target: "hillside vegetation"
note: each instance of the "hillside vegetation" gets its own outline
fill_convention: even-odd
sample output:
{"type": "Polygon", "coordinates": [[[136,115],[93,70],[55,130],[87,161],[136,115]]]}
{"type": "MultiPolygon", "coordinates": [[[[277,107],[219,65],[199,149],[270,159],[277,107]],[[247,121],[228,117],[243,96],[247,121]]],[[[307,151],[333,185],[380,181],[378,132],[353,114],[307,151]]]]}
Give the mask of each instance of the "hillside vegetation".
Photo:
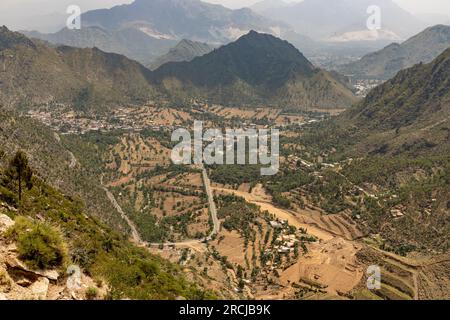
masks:
{"type": "Polygon", "coordinates": [[[52,48],[39,41],[32,41],[19,33],[9,31],[6,27],[1,27],[0,32],[0,64],[1,68],[0,77],[0,103],[7,107],[29,108],[39,105],[56,103],[70,105],[79,110],[86,111],[94,108],[98,110],[125,104],[141,104],[147,102],[151,97],[155,97],[154,91],[147,81],[149,71],[139,64],[124,57],[116,54],[109,54],[96,49],[79,49],[68,47],[52,48]]]}
{"type": "Polygon", "coordinates": [[[421,64],[401,72],[391,80],[373,90],[364,100],[337,118],[312,127],[302,135],[302,142],[313,155],[322,156],[326,162],[341,162],[340,174],[350,183],[365,189],[367,194],[354,212],[364,220],[372,233],[378,233],[386,240],[384,248],[404,254],[413,250],[439,252],[446,252],[449,246],[448,237],[448,224],[444,222],[449,219],[450,205],[450,166],[449,144],[450,138],[450,48],[429,64],[421,64]]]}
{"type": "Polygon", "coordinates": [[[11,32],[4,26],[0,31],[1,45],[0,65],[4,68],[0,74],[0,103],[11,108],[31,109],[38,105],[64,104],[80,111],[104,111],[118,106],[141,105],[152,101],[163,102],[169,100],[177,102],[189,101],[193,98],[206,100],[227,105],[273,106],[304,110],[311,108],[346,108],[356,100],[352,92],[342,80],[325,71],[315,68],[297,49],[287,42],[266,34],[262,34],[252,31],[238,40],[190,62],[169,63],[152,72],[140,64],[120,55],[104,52],[96,48],[90,49],[80,49],[66,46],[53,48],[37,40],[32,41],[19,33],[11,32]]]}
{"type": "Polygon", "coordinates": [[[359,136],[355,141],[360,145],[365,144],[375,151],[380,148],[381,153],[394,152],[398,153],[429,152],[440,150],[448,150],[449,136],[450,96],[450,49],[448,49],[429,64],[420,64],[400,72],[395,78],[376,88],[360,103],[343,115],[337,122],[349,130],[354,130],[353,138],[359,136]]]}
{"type": "Polygon", "coordinates": [[[51,187],[38,178],[33,178],[33,186],[24,192],[22,201],[18,201],[16,181],[10,179],[4,166],[0,172],[0,212],[16,219],[16,225],[7,231],[7,237],[17,242],[20,257],[31,268],[47,269],[52,268],[63,269],[70,264],[76,264],[97,281],[105,281],[108,286],[108,298],[115,299],[127,298],[136,299],[173,299],[180,297],[191,299],[213,298],[213,296],[187,281],[179,267],[149,253],[144,249],[136,247],[122,236],[112,231],[94,218],[86,215],[83,203],[78,199],[63,195],[57,190],[51,187]]]}
{"type": "Polygon", "coordinates": [[[87,143],[82,145],[72,143],[38,122],[11,112],[0,110],[0,165],[6,165],[9,159],[19,149],[27,151],[30,163],[34,168],[38,177],[67,194],[79,196],[86,203],[88,213],[100,219],[114,229],[128,234],[128,226],[120,217],[110,203],[100,184],[100,174],[98,170],[101,160],[96,156],[100,151],[101,145],[95,145],[87,143]],[[80,156],[79,152],[85,156],[80,156]]]}

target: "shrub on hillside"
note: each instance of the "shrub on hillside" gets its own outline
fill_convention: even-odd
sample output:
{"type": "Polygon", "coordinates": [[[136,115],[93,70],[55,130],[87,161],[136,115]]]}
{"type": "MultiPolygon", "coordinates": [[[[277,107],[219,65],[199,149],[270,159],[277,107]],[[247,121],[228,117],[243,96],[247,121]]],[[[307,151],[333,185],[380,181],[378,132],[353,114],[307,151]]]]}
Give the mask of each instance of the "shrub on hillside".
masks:
{"type": "Polygon", "coordinates": [[[4,201],[9,204],[15,206],[18,204],[18,199],[17,195],[8,189],[0,185],[0,201],[4,201]]]}
{"type": "Polygon", "coordinates": [[[30,219],[23,217],[18,217],[14,226],[7,231],[7,237],[17,242],[19,256],[30,268],[39,269],[46,269],[64,266],[68,256],[68,251],[65,243],[59,231],[46,223],[36,222],[30,219]]]}
{"type": "Polygon", "coordinates": [[[85,293],[87,301],[88,300],[94,300],[96,299],[98,295],[98,291],[97,288],[93,287],[88,287],[85,293]]]}

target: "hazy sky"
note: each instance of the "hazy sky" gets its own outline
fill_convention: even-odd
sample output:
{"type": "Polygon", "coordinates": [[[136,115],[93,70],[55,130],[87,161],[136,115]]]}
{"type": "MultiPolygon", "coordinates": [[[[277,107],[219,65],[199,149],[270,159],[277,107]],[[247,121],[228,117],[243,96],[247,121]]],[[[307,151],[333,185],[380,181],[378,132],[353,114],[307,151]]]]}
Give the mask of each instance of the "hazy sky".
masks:
{"type": "MultiPolygon", "coordinates": [[[[78,4],[83,7],[90,9],[97,7],[106,7],[118,4],[131,2],[134,0],[53,0],[0,0],[0,12],[5,11],[9,8],[18,8],[22,7],[23,10],[27,10],[27,8],[39,8],[39,11],[46,11],[47,13],[53,9],[66,5],[66,3],[73,4],[78,4]]],[[[437,13],[450,15],[450,0],[393,0],[406,9],[414,13],[437,13]]],[[[250,5],[260,1],[261,0],[204,0],[213,3],[219,3],[232,8],[237,8],[250,5]]],[[[286,2],[298,2],[302,0],[286,0],[286,2]]]]}
{"type": "MultiPolygon", "coordinates": [[[[393,0],[398,4],[405,9],[413,13],[432,13],[445,14],[450,16],[450,0],[393,0]]],[[[251,5],[260,1],[261,0],[208,0],[208,2],[219,3],[229,7],[236,8],[251,5]]],[[[302,0],[287,0],[284,2],[299,2],[302,0]]]]}
{"type": "MultiPolygon", "coordinates": [[[[119,4],[134,2],[132,0],[0,0],[0,25],[6,24],[14,29],[27,28],[34,24],[40,27],[42,23],[48,19],[49,23],[53,20],[45,17],[57,13],[62,14],[69,5],[76,4],[80,6],[83,11],[99,8],[110,7],[119,4]]],[[[393,0],[405,9],[415,14],[430,13],[450,16],[450,0],[393,0]]],[[[203,0],[213,3],[218,3],[231,8],[237,8],[252,5],[260,0],[203,0]]],[[[297,2],[302,0],[286,0],[286,2],[297,2]]]]}

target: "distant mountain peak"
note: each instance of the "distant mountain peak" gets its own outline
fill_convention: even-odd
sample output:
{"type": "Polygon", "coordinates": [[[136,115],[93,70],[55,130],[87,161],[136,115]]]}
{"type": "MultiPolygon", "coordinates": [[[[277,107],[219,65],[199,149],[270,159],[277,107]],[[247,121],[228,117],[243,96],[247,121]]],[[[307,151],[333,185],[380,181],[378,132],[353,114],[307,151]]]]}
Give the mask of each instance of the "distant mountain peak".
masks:
{"type": "MultiPolygon", "coordinates": [[[[382,23],[381,27],[383,31],[398,35],[402,40],[419,31],[424,25],[422,21],[400,7],[392,0],[305,0],[286,5],[268,2],[266,5],[261,5],[257,12],[267,17],[275,20],[284,21],[294,27],[295,31],[313,38],[316,40],[320,39],[324,40],[349,33],[365,30],[368,17],[367,8],[372,5],[376,5],[380,7],[382,11],[382,23]]],[[[354,41],[359,41],[359,37],[356,37],[354,41]]]]}
{"type": "Polygon", "coordinates": [[[248,34],[241,36],[238,40],[231,44],[236,46],[243,45],[251,47],[255,50],[263,50],[267,53],[270,53],[275,55],[282,60],[290,60],[307,67],[304,71],[310,71],[315,68],[298,49],[286,40],[283,40],[270,34],[254,31],[256,30],[250,30],[248,34]]]}
{"type": "Polygon", "coordinates": [[[86,26],[101,26],[109,30],[118,30],[125,27],[146,28],[151,29],[153,34],[159,34],[169,36],[175,40],[184,38],[211,43],[225,43],[235,40],[238,36],[252,28],[268,32],[289,28],[282,23],[275,22],[257,14],[247,8],[233,10],[217,4],[213,4],[197,0],[138,0],[129,4],[114,7],[110,9],[102,9],[90,11],[83,14],[83,21],[86,26]]]}
{"type": "Polygon", "coordinates": [[[175,47],[170,50],[173,50],[179,48],[185,48],[186,46],[191,47],[203,46],[204,47],[211,47],[206,43],[195,41],[188,39],[181,39],[183,40],[179,41],[175,47]]]}
{"type": "Polygon", "coordinates": [[[282,40],[272,35],[265,33],[256,31],[252,29],[247,33],[243,35],[237,39],[236,43],[238,43],[242,41],[252,40],[259,41],[265,41],[271,39],[282,41],[282,40]]]}
{"type": "Polygon", "coordinates": [[[177,45],[177,46],[186,44],[190,44],[194,43],[194,41],[187,39],[182,39],[177,45]]]}
{"type": "Polygon", "coordinates": [[[247,35],[248,36],[257,36],[261,34],[262,36],[262,33],[258,33],[258,32],[252,29],[252,31],[251,29],[247,35]]]}
{"type": "Polygon", "coordinates": [[[166,54],[162,55],[154,60],[149,66],[151,70],[154,70],[166,63],[173,62],[191,61],[196,57],[205,55],[213,50],[213,47],[206,43],[198,42],[187,39],[183,39],[174,47],[169,50],[166,54]]]}

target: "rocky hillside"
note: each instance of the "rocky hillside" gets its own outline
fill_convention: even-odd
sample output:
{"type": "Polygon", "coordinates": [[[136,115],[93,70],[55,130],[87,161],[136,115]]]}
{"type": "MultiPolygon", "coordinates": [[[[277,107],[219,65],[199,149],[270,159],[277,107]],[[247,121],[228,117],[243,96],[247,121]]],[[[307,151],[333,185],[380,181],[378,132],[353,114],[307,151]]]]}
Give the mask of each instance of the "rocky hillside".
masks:
{"type": "Polygon", "coordinates": [[[149,71],[139,64],[120,55],[106,53],[96,49],[78,49],[70,47],[64,47],[52,48],[39,41],[33,41],[18,33],[9,31],[6,27],[1,27],[0,32],[0,104],[9,107],[20,107],[24,108],[40,104],[63,103],[71,105],[80,110],[88,110],[94,106],[99,110],[104,107],[125,104],[143,103],[155,95],[147,80],[149,71]]]}
{"type": "MultiPolygon", "coordinates": [[[[15,222],[7,215],[0,213],[0,300],[84,300],[105,299],[107,296],[107,287],[96,281],[84,273],[75,273],[67,275],[59,270],[54,269],[44,270],[34,270],[30,268],[21,260],[18,246],[16,242],[10,241],[3,235],[17,226],[15,222]]],[[[13,208],[4,203],[0,203],[0,212],[7,209],[15,211],[13,208]]]]}
{"type": "Polygon", "coordinates": [[[440,25],[429,28],[400,44],[393,43],[381,50],[364,56],[358,61],[339,67],[338,71],[358,78],[369,79],[379,79],[384,80],[392,78],[398,72],[403,69],[409,68],[418,63],[429,63],[450,46],[450,26],[440,25]]]}
{"type": "Polygon", "coordinates": [[[336,118],[321,124],[315,128],[314,134],[307,138],[308,143],[327,149],[333,147],[335,153],[350,157],[370,155],[404,157],[411,159],[420,156],[426,157],[439,156],[448,157],[450,125],[450,48],[428,64],[419,64],[411,68],[401,71],[392,79],[377,87],[370,92],[367,97],[336,118]]]}
{"type": "Polygon", "coordinates": [[[183,39],[175,47],[170,49],[167,53],[155,59],[150,65],[150,69],[154,70],[158,68],[164,64],[170,62],[175,62],[190,61],[197,57],[202,56],[211,52],[215,48],[205,43],[197,42],[189,40],[183,39]]]}
{"type": "Polygon", "coordinates": [[[267,34],[251,32],[232,43],[215,50],[208,54],[188,62],[172,63],[165,64],[154,72],[152,76],[154,83],[172,94],[182,97],[193,96],[205,98],[221,104],[247,105],[260,105],[269,104],[279,106],[291,107],[304,110],[315,107],[320,108],[346,108],[356,100],[351,91],[339,80],[328,73],[316,68],[293,46],[287,42],[267,34]]]}

